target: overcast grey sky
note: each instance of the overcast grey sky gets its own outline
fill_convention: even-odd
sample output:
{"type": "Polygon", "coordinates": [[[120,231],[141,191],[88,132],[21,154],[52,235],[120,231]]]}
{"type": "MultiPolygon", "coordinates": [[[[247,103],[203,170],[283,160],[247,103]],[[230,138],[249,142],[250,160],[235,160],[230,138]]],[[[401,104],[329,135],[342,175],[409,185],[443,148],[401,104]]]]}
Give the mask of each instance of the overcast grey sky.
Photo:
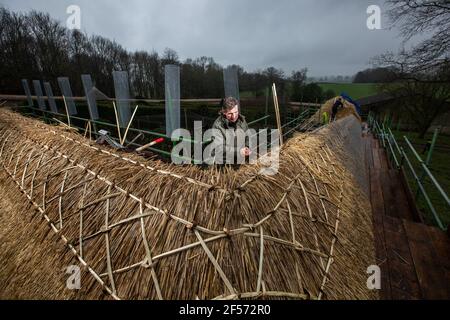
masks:
{"type": "Polygon", "coordinates": [[[366,25],[367,15],[366,10],[369,5],[379,5],[384,10],[384,0],[183,0],[0,0],[0,4],[13,11],[28,11],[32,9],[48,12],[53,17],[65,24],[67,18],[66,9],[70,4],[78,5],[81,9],[81,29],[90,35],[97,34],[115,40],[129,50],[142,50],[162,52],[167,46],[177,51],[181,59],[210,56],[222,65],[238,64],[251,71],[272,66],[283,69],[288,74],[293,70],[305,67],[309,69],[309,76],[340,75],[351,75],[362,69],[369,67],[368,62],[371,57],[389,50],[397,51],[402,43],[396,30],[387,30],[387,20],[382,19],[382,30],[369,30],[366,25]]]}

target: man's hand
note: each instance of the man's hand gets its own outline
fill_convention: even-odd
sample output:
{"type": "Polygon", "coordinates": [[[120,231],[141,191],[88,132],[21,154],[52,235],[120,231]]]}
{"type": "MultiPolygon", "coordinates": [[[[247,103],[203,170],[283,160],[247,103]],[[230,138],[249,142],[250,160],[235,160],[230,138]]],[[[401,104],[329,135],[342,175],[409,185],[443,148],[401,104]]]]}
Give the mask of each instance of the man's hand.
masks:
{"type": "Polygon", "coordinates": [[[246,157],[251,155],[252,153],[252,151],[248,148],[247,147],[242,149],[241,148],[240,152],[243,157],[246,157]]]}

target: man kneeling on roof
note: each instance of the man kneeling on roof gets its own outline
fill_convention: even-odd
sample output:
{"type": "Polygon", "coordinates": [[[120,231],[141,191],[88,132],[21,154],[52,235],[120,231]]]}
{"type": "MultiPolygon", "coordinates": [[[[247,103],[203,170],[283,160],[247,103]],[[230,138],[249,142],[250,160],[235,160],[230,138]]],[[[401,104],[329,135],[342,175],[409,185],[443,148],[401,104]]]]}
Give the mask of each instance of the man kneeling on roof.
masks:
{"type": "Polygon", "coordinates": [[[223,100],[219,117],[216,120],[213,125],[213,145],[215,146],[214,163],[219,164],[242,164],[245,160],[245,158],[250,156],[253,153],[249,147],[249,139],[248,134],[249,128],[244,116],[239,113],[239,101],[232,97],[228,97],[223,100]],[[222,151],[221,153],[216,151],[222,151]]]}
{"type": "Polygon", "coordinates": [[[341,97],[338,97],[335,102],[332,108],[332,112],[331,121],[335,121],[336,120],[336,116],[339,111],[344,108],[344,105],[341,97]]]}

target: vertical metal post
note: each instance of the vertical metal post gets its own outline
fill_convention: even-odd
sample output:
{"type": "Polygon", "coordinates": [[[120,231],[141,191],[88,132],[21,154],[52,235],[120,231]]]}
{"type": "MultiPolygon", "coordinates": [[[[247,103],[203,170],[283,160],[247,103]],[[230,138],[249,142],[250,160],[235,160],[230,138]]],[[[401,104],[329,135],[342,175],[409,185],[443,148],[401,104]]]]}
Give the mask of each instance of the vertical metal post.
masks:
{"type": "Polygon", "coordinates": [[[48,103],[52,112],[57,113],[58,113],[57,105],[56,104],[53,93],[52,88],[49,82],[44,82],[44,88],[48,99],[48,103]]]}
{"type": "Polygon", "coordinates": [[[268,114],[269,102],[269,92],[270,92],[268,87],[266,88],[265,99],[266,97],[265,106],[265,117],[266,115],[265,124],[265,128],[267,128],[268,124],[268,117],[267,119],[268,114]]]}
{"type": "Polygon", "coordinates": [[[119,123],[119,127],[126,127],[131,118],[130,95],[130,90],[128,77],[128,73],[125,71],[113,71],[113,77],[115,92],[116,103],[119,123]]]}
{"type": "Polygon", "coordinates": [[[405,158],[405,152],[403,148],[404,147],[400,147],[401,153],[400,168],[402,168],[404,164],[405,158]]]}
{"type": "Polygon", "coordinates": [[[93,91],[93,85],[91,76],[88,74],[82,74],[81,76],[83,87],[85,94],[89,112],[92,123],[94,130],[94,132],[97,132],[97,127],[95,122],[93,121],[99,119],[98,109],[97,107],[96,98],[93,91]]]}
{"type": "Polygon", "coordinates": [[[77,113],[77,109],[73,98],[73,94],[71,89],[70,82],[68,77],[58,77],[57,80],[59,86],[62,94],[65,99],[65,104],[67,104],[67,108],[68,110],[69,116],[78,114],[77,113]]]}
{"type": "Polygon", "coordinates": [[[48,122],[46,111],[46,104],[43,97],[43,94],[40,80],[34,80],[32,81],[33,85],[35,94],[37,98],[38,106],[39,108],[42,112],[44,119],[45,122],[48,122]]]}
{"type": "MultiPolygon", "coordinates": [[[[439,133],[439,129],[435,129],[434,136],[433,134],[432,142],[428,151],[426,159],[424,164],[428,167],[429,167],[431,160],[432,156],[435,146],[439,133]]],[[[426,177],[426,173],[424,169],[422,167],[420,176],[419,180],[423,185],[424,179],[426,177]]],[[[420,197],[420,188],[418,183],[416,194],[416,198],[417,202],[420,197]]]]}
{"type": "Polygon", "coordinates": [[[33,84],[36,97],[37,97],[38,105],[41,110],[46,110],[46,105],[43,96],[43,94],[40,80],[32,80],[33,84]]]}
{"type": "MultiPolygon", "coordinates": [[[[434,136],[433,134],[432,142],[428,151],[426,159],[424,165],[425,163],[426,167],[429,167],[431,160],[432,156],[435,146],[439,133],[439,129],[435,129],[434,136]]],[[[421,174],[419,179],[420,183],[422,183],[423,185],[424,179],[426,177],[426,173],[424,169],[422,167],[421,172],[421,174]]],[[[420,197],[420,189],[418,185],[418,188],[416,192],[416,199],[418,200],[420,197]]]]}
{"type": "Polygon", "coordinates": [[[433,136],[431,145],[429,150],[428,151],[428,152],[425,164],[428,166],[430,165],[431,160],[432,156],[436,143],[439,133],[440,130],[436,128],[433,136]]]}
{"type": "Polygon", "coordinates": [[[22,79],[21,81],[26,95],[27,97],[28,103],[28,107],[34,107],[33,101],[32,98],[30,89],[28,84],[28,80],[26,79],[22,79]]]}
{"type": "Polygon", "coordinates": [[[177,65],[165,65],[165,105],[166,127],[166,134],[169,138],[174,131],[180,128],[180,67],[177,65]]]}

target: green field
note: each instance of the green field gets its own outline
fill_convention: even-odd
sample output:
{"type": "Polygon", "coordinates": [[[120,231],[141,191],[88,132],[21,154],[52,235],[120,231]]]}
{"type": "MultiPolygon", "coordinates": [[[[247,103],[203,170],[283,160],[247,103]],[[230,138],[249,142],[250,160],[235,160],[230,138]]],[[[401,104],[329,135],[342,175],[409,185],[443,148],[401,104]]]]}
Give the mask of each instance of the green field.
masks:
{"type": "Polygon", "coordinates": [[[317,84],[322,88],[323,91],[332,90],[338,95],[342,92],[346,92],[351,97],[355,100],[369,96],[377,94],[377,84],[373,84],[347,83],[321,83],[317,84]]]}
{"type": "MultiPolygon", "coordinates": [[[[377,85],[379,84],[365,83],[317,83],[317,85],[321,87],[322,91],[332,90],[336,96],[342,92],[346,92],[352,98],[355,100],[366,97],[378,94],[377,85]]],[[[240,92],[240,98],[255,98],[255,93],[248,91],[240,92]]],[[[290,92],[290,84],[288,82],[287,87],[288,92],[290,92]]],[[[264,95],[264,92],[258,93],[264,95]]],[[[308,102],[314,102],[313,100],[308,102]]]]}
{"type": "MultiPolygon", "coordinates": [[[[436,143],[436,147],[432,155],[431,162],[429,168],[438,182],[447,194],[450,192],[450,164],[450,136],[443,135],[439,135],[436,143]]],[[[431,182],[429,178],[424,179],[424,187],[441,219],[445,226],[450,225],[450,209],[440,194],[431,182]]],[[[404,151],[409,150],[403,137],[405,136],[408,138],[424,161],[427,155],[422,154],[426,142],[432,138],[432,134],[428,133],[424,139],[419,138],[417,133],[413,132],[395,131],[393,133],[400,145],[404,147],[404,151]]],[[[418,199],[418,207],[424,214],[427,223],[435,225],[434,219],[429,209],[423,196],[418,199]]],[[[407,154],[417,174],[421,175],[421,166],[412,153],[408,151],[407,154]]],[[[417,186],[415,181],[406,165],[405,171],[413,192],[416,192],[417,186]]]]}

